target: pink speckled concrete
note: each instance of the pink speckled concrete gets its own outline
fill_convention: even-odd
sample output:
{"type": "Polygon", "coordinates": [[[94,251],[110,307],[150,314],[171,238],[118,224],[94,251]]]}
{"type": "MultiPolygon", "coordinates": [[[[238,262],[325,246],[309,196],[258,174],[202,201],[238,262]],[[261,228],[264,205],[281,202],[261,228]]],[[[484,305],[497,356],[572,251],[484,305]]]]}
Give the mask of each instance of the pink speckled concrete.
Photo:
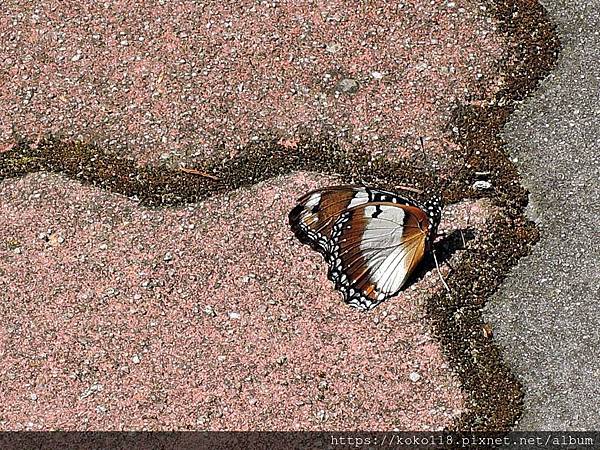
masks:
{"type": "Polygon", "coordinates": [[[479,2],[466,0],[446,1],[370,1],[354,6],[339,0],[325,2],[185,1],[150,1],[133,4],[128,1],[43,1],[5,0],[0,5],[0,148],[13,139],[12,130],[29,137],[50,131],[119,148],[141,161],[171,160],[176,161],[218,153],[232,155],[249,140],[267,133],[292,141],[301,132],[333,134],[345,148],[360,146],[374,153],[405,154],[417,136],[429,136],[431,152],[451,145],[444,137],[443,130],[455,100],[466,103],[488,99],[503,81],[496,68],[504,42],[479,2]],[[357,93],[339,92],[338,83],[348,77],[359,84],[357,93]]]}
{"type": "MultiPolygon", "coordinates": [[[[326,268],[320,256],[295,240],[285,220],[297,194],[333,181],[318,175],[300,174],[277,179],[185,208],[154,210],[142,208],[129,199],[50,174],[36,174],[0,183],[0,349],[0,429],[239,429],[442,429],[464,409],[463,395],[436,342],[430,335],[424,317],[425,293],[442,288],[436,273],[431,273],[407,291],[366,315],[346,306],[325,276],[326,268]]],[[[481,226],[487,210],[478,203],[449,207],[442,228],[452,227],[481,226]]]]}

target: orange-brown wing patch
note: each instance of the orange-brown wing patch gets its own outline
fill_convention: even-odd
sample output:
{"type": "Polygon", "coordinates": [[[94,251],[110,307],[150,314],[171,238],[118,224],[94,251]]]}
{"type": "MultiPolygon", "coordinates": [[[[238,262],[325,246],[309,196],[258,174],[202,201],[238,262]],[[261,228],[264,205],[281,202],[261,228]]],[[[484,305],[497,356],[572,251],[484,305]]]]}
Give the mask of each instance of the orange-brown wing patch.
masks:
{"type": "Polygon", "coordinates": [[[315,230],[330,238],[334,222],[344,210],[346,210],[353,198],[355,193],[351,190],[340,190],[331,190],[323,192],[321,196],[320,206],[317,212],[317,219],[314,225],[315,230]]]}
{"type": "Polygon", "coordinates": [[[426,214],[418,208],[407,206],[404,208],[411,213],[407,215],[403,237],[409,246],[410,245],[413,249],[411,258],[407,260],[406,270],[409,274],[413,272],[422,260],[425,253],[427,237],[430,230],[429,220],[426,214]]]}
{"type": "Polygon", "coordinates": [[[367,297],[376,296],[375,287],[369,280],[369,270],[367,262],[367,256],[361,248],[361,244],[365,230],[368,225],[368,220],[361,209],[355,208],[352,212],[348,223],[344,228],[339,243],[339,258],[344,271],[349,281],[355,288],[364,292],[367,297]]]}

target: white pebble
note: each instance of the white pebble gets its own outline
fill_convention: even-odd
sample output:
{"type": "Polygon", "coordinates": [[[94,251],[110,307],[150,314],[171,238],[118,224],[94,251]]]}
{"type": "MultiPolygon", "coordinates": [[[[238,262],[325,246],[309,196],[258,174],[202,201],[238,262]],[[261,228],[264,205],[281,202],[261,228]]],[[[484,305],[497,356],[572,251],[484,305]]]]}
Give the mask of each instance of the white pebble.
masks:
{"type": "Polygon", "coordinates": [[[413,382],[417,382],[421,379],[421,375],[420,374],[416,372],[412,372],[409,376],[409,379],[413,382]]]}
{"type": "Polygon", "coordinates": [[[473,183],[473,188],[477,190],[486,190],[491,188],[492,186],[492,184],[490,182],[482,180],[480,180],[473,183]]]}

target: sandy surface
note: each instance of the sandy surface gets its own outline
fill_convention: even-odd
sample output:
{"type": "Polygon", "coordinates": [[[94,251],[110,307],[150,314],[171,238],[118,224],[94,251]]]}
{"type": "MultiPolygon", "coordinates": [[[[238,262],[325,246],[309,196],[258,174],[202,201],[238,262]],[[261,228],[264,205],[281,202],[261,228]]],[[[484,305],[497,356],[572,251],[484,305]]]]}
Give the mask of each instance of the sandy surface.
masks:
{"type": "Polygon", "coordinates": [[[504,41],[478,4],[463,0],[447,2],[418,1],[407,4],[388,1],[363,2],[362,6],[350,8],[343,2],[291,2],[215,1],[202,4],[180,1],[149,1],[132,8],[128,1],[89,2],[9,1],[0,4],[0,147],[11,142],[14,131],[27,137],[50,132],[111,146],[141,161],[178,161],[214,155],[232,155],[249,140],[272,134],[292,143],[302,133],[334,135],[344,146],[363,147],[374,153],[405,154],[421,135],[433,139],[432,150],[452,145],[444,139],[444,127],[454,102],[466,103],[490,97],[502,82],[495,70],[504,41]]]}

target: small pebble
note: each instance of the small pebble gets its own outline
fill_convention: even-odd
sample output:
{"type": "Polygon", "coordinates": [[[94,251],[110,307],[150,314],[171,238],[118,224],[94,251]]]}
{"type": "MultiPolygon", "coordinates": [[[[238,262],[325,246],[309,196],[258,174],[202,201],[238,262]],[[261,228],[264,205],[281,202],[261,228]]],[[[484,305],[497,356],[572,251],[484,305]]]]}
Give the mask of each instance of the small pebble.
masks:
{"type": "Polygon", "coordinates": [[[230,319],[240,319],[241,315],[239,313],[235,312],[230,312],[228,315],[230,319]]]}
{"type": "Polygon", "coordinates": [[[325,410],[319,410],[316,414],[317,419],[323,422],[327,420],[329,416],[325,410]]]}
{"type": "Polygon", "coordinates": [[[140,357],[138,355],[134,355],[132,358],[132,362],[135,364],[139,364],[141,361],[140,357]]]}
{"type": "Polygon", "coordinates": [[[340,92],[347,93],[354,93],[358,90],[359,86],[357,81],[352,79],[346,78],[338,82],[338,83],[335,88],[335,90],[340,92]]]}
{"type": "Polygon", "coordinates": [[[341,45],[336,43],[331,43],[326,45],[326,51],[329,53],[333,54],[337,52],[341,49],[341,45]]]}
{"type": "Polygon", "coordinates": [[[80,395],[80,399],[84,399],[92,395],[97,392],[101,392],[103,389],[103,385],[98,383],[94,383],[96,384],[93,384],[80,395]]]}
{"type": "Polygon", "coordinates": [[[409,376],[409,379],[413,382],[417,382],[421,379],[421,375],[416,372],[412,372],[409,376]]]}
{"type": "Polygon", "coordinates": [[[473,183],[473,188],[477,190],[486,190],[491,188],[492,186],[491,182],[480,180],[473,183]]]}
{"type": "Polygon", "coordinates": [[[203,425],[207,423],[208,421],[207,417],[201,416],[197,419],[197,424],[199,425],[203,425]]]}

